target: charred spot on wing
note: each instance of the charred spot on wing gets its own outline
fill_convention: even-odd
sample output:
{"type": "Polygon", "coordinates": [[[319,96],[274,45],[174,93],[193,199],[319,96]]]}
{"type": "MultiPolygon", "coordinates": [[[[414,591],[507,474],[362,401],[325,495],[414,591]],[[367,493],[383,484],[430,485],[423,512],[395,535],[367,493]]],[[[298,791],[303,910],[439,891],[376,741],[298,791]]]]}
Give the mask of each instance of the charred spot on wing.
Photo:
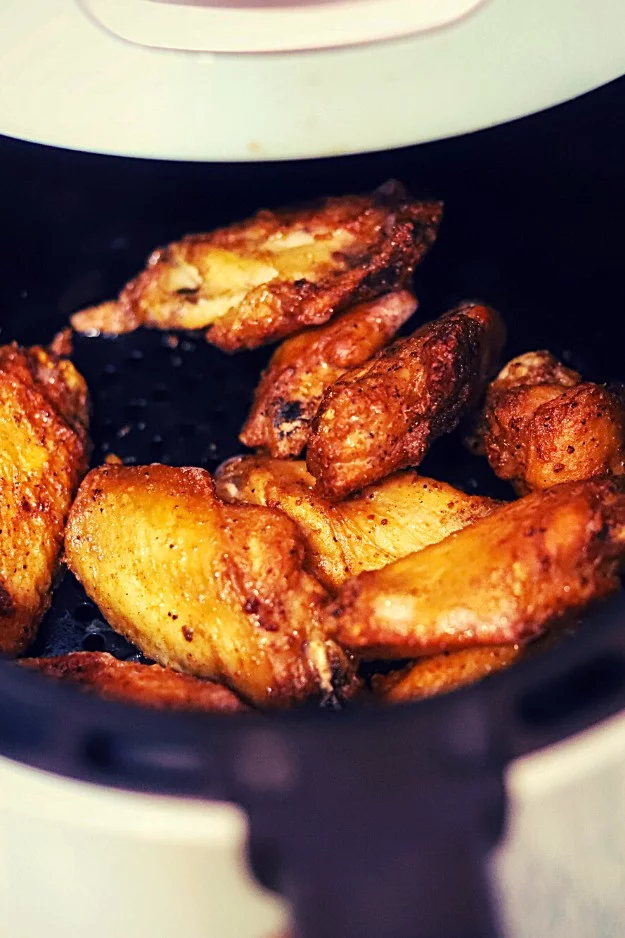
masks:
{"type": "Polygon", "coordinates": [[[303,416],[303,407],[300,401],[294,400],[292,401],[282,401],[278,407],[273,420],[274,426],[278,429],[282,428],[284,424],[289,424],[297,421],[303,416]]]}
{"type": "Polygon", "coordinates": [[[260,598],[252,595],[247,597],[242,607],[243,611],[248,615],[252,617],[255,623],[263,630],[267,632],[278,632],[280,628],[279,624],[269,615],[260,598]]]}
{"type": "Polygon", "coordinates": [[[11,616],[17,611],[13,599],[7,589],[0,583],[0,618],[7,618],[11,616]]]}

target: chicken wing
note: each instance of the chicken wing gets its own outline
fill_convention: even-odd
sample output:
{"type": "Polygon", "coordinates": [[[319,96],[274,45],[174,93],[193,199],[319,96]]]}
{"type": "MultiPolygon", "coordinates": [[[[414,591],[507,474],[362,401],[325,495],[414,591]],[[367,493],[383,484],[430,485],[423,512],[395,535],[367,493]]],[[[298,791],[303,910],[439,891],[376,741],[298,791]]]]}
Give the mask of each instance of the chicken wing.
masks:
{"type": "Polygon", "coordinates": [[[217,683],[203,680],[168,669],[155,664],[150,665],[129,661],[122,661],[105,652],[75,652],[65,655],[52,657],[23,659],[19,662],[21,666],[38,671],[48,677],[77,684],[87,690],[95,691],[106,699],[139,704],[150,708],[159,709],[229,713],[240,712],[250,710],[231,690],[217,683]]]}
{"type": "Polygon", "coordinates": [[[87,468],[88,448],[87,430],[88,420],[87,390],[84,380],[71,363],[37,347],[25,349],[10,345],[0,347],[0,650],[5,655],[19,654],[28,647],[49,604],[52,586],[58,572],[66,518],[76,489],[87,468]]]}
{"type": "Polygon", "coordinates": [[[506,669],[523,657],[527,651],[527,646],[516,644],[469,648],[425,657],[391,673],[374,677],[373,688],[376,698],[386,703],[398,703],[419,700],[443,694],[469,686],[493,673],[506,669]]]}
{"type": "Polygon", "coordinates": [[[239,438],[246,446],[266,449],[273,457],[284,458],[299,455],[307,444],[311,424],[325,390],[349,368],[361,365],[384,346],[416,309],[417,302],[408,291],[399,291],[358,306],[326,324],[306,331],[285,341],[274,354],[258,386],[251,411],[239,438]]]}
{"type": "Polygon", "coordinates": [[[361,574],[344,585],[328,615],[335,625],[327,628],[340,643],[366,657],[395,659],[416,657],[475,646],[527,643],[554,625],[581,612],[592,601],[601,599],[619,588],[618,566],[625,549],[625,481],[611,478],[558,485],[547,491],[528,495],[434,545],[378,570],[361,574]]]}
{"type": "Polygon", "coordinates": [[[106,302],[87,308],[76,313],[71,318],[71,325],[76,332],[88,335],[97,335],[101,334],[118,335],[134,331],[141,323],[139,318],[125,305],[115,300],[106,302]]]}
{"type": "Polygon", "coordinates": [[[447,484],[423,477],[412,471],[398,473],[340,503],[330,503],[315,491],[315,480],[307,471],[304,462],[286,461],[260,456],[244,456],[230,459],[219,468],[215,478],[217,494],[225,501],[237,504],[254,504],[280,509],[297,523],[306,541],[308,567],[328,589],[335,590],[349,577],[366,570],[378,569],[388,563],[444,538],[449,534],[491,513],[500,503],[488,498],[467,495],[447,484]]]}
{"type": "Polygon", "coordinates": [[[488,389],[484,411],[475,438],[470,442],[473,449],[486,455],[493,470],[501,478],[510,480],[520,494],[549,487],[561,482],[588,479],[608,474],[621,475],[625,472],[625,398],[621,392],[594,383],[582,382],[579,374],[564,366],[547,351],[525,353],[508,363],[488,389]]]}
{"type": "Polygon", "coordinates": [[[324,323],[337,312],[403,286],[435,239],[443,208],[439,202],[414,202],[398,183],[384,185],[371,195],[330,198],[312,206],[278,212],[262,211],[249,220],[208,234],[193,235],[151,254],[146,270],[124,288],[115,307],[108,304],[80,313],[71,320],[78,331],[100,330],[127,331],[142,325],[160,328],[199,329],[209,327],[208,340],[228,353],[275,341],[308,327],[324,323]]]}
{"type": "Polygon", "coordinates": [[[279,511],[253,506],[226,506],[216,498],[211,477],[204,470],[156,465],[136,467],[109,465],[90,472],[80,489],[68,522],[65,548],[67,563],[113,627],[159,663],[196,676],[223,681],[249,701],[265,707],[281,707],[338,691],[349,669],[341,650],[325,639],[320,624],[328,596],[322,586],[302,569],[305,545],[294,523],[279,511]]]}
{"type": "Polygon", "coordinates": [[[499,355],[504,339],[503,325],[496,311],[477,304],[466,303],[440,318],[423,326],[408,338],[399,340],[360,367],[349,371],[326,391],[313,424],[307,452],[307,465],[323,495],[336,500],[401,468],[419,465],[433,439],[455,428],[464,411],[476,402],[499,355]]]}
{"type": "Polygon", "coordinates": [[[400,703],[419,700],[448,693],[474,684],[493,674],[506,669],[523,659],[545,652],[562,640],[565,634],[574,634],[569,622],[568,627],[555,626],[536,640],[526,644],[486,645],[445,652],[417,659],[386,674],[375,674],[371,681],[374,699],[386,703],[400,703]]]}

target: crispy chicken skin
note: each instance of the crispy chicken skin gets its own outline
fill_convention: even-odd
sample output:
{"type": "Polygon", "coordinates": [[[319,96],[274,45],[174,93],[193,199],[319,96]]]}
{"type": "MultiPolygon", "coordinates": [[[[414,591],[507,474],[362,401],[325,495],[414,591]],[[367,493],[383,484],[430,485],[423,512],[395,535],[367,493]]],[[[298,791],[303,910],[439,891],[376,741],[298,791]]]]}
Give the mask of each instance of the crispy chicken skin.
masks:
{"type": "Polygon", "coordinates": [[[33,640],[40,622],[50,603],[51,589],[58,573],[65,523],[75,491],[87,468],[88,450],[88,404],[86,383],[71,363],[37,347],[26,349],[7,344],[0,349],[0,654],[15,655],[23,652],[33,640]]]}
{"type": "Polygon", "coordinates": [[[87,308],[76,313],[70,318],[73,329],[77,332],[87,334],[101,334],[118,335],[134,331],[140,324],[138,318],[122,304],[117,301],[107,301],[92,307],[87,308]]]}
{"type": "Polygon", "coordinates": [[[465,410],[476,402],[498,358],[505,336],[503,324],[495,311],[479,304],[466,303],[436,320],[426,324],[409,337],[397,341],[362,366],[349,371],[326,391],[313,424],[307,452],[307,465],[324,497],[339,499],[401,468],[418,465],[433,441],[439,436],[454,429],[465,410]]]}
{"type": "Polygon", "coordinates": [[[400,291],[360,305],[324,325],[310,329],[285,341],[273,355],[256,391],[253,406],[239,438],[248,447],[266,449],[273,457],[282,458],[298,456],[306,446],[311,424],[325,390],[348,369],[362,364],[383,347],[414,312],[418,303],[408,291],[400,291]]]}
{"type": "Polygon", "coordinates": [[[373,680],[373,689],[377,699],[387,703],[399,703],[424,699],[453,691],[470,685],[492,674],[510,667],[527,653],[526,646],[515,644],[469,648],[422,658],[398,670],[385,675],[378,675],[373,680]]]}
{"type": "Polygon", "coordinates": [[[604,479],[562,484],[514,502],[432,546],[374,572],[367,572],[345,583],[328,615],[334,622],[333,634],[341,644],[368,658],[409,658],[478,646],[525,643],[582,611],[588,604],[619,589],[618,563],[625,550],[625,480],[604,479]]]}
{"type": "Polygon", "coordinates": [[[94,691],[106,699],[139,704],[145,707],[157,709],[212,712],[223,714],[241,712],[250,710],[231,690],[217,683],[198,679],[155,664],[151,665],[130,661],[122,661],[105,652],[74,652],[56,657],[22,659],[19,664],[24,667],[39,671],[47,677],[76,684],[87,690],[94,691]]]}
{"type": "Polygon", "coordinates": [[[572,634],[575,630],[568,622],[567,626],[553,627],[538,639],[527,644],[487,645],[462,649],[419,658],[389,673],[374,675],[371,681],[373,697],[376,701],[390,704],[414,701],[444,694],[472,685],[491,675],[508,668],[522,659],[547,651],[561,640],[566,633],[572,634]]]}
{"type": "Polygon", "coordinates": [[[110,465],[92,471],[81,486],[68,522],[65,547],[67,563],[112,626],[158,663],[201,677],[225,682],[249,701],[264,707],[285,707],[316,696],[328,696],[345,677],[347,666],[344,656],[322,633],[321,622],[328,595],[321,585],[301,568],[306,547],[294,523],[279,511],[253,506],[227,506],[216,497],[211,477],[205,470],[162,466],[128,467],[110,465]]]}
{"type": "Polygon", "coordinates": [[[546,350],[524,354],[508,363],[488,389],[485,407],[476,436],[471,442],[473,449],[486,455],[492,468],[499,477],[511,481],[519,493],[545,489],[561,482],[588,479],[609,474],[622,475],[625,470],[625,397],[620,393],[597,384],[582,381],[579,374],[565,367],[546,350]]]}
{"type": "Polygon", "coordinates": [[[434,241],[442,213],[440,202],[414,202],[399,183],[388,183],[371,195],[324,199],[315,205],[276,212],[262,211],[247,221],[206,234],[192,235],[153,253],[145,270],[124,288],[116,304],[99,306],[76,315],[71,322],[78,331],[103,330],[128,331],[142,325],[158,328],[199,329],[209,327],[208,340],[228,353],[265,344],[327,321],[335,313],[405,285],[423,256],[434,241]]]}
{"type": "Polygon", "coordinates": [[[373,570],[440,540],[453,532],[491,513],[500,503],[488,498],[467,495],[447,484],[420,476],[414,471],[401,472],[365,489],[359,494],[339,503],[330,503],[316,492],[314,478],[308,473],[304,462],[280,460],[262,456],[244,456],[230,459],[220,467],[215,478],[217,494],[225,501],[237,504],[254,504],[280,509],[297,523],[305,539],[307,548],[307,566],[328,589],[335,590],[348,578],[366,570],[373,570]]]}

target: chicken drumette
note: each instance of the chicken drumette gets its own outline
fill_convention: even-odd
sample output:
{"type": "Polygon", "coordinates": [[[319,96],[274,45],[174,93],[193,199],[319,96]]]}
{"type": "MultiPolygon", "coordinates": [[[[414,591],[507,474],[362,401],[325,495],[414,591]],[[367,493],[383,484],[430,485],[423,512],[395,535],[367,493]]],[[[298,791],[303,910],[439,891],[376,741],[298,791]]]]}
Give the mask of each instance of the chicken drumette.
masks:
{"type": "Polygon", "coordinates": [[[246,446],[267,450],[273,457],[284,458],[299,455],[307,444],[311,424],[326,389],[348,369],[362,364],[385,345],[416,309],[416,300],[408,291],[400,291],[360,305],[323,325],[306,331],[285,341],[273,355],[256,391],[251,411],[239,438],[246,446]]]}
{"type": "Polygon", "coordinates": [[[326,391],[313,425],[307,452],[307,465],[324,497],[339,499],[399,469],[419,464],[433,441],[439,436],[454,429],[463,413],[477,402],[499,356],[505,333],[500,317],[494,310],[478,304],[466,303],[438,319],[423,326],[408,338],[400,339],[360,367],[348,371],[326,391]]]}
{"type": "Polygon", "coordinates": [[[525,353],[510,361],[488,388],[485,405],[476,433],[469,443],[475,451],[486,455],[492,468],[500,478],[510,480],[520,494],[549,487],[562,482],[587,479],[610,474],[621,475],[625,472],[625,396],[622,390],[582,381],[578,373],[564,366],[547,351],[525,353]]]}

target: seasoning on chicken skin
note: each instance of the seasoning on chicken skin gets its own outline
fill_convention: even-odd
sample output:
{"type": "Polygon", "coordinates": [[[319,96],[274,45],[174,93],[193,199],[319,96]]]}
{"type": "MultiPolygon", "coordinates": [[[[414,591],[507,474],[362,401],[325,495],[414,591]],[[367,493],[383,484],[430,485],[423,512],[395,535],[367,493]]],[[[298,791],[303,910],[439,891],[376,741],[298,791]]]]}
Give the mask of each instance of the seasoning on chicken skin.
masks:
{"type": "Polygon", "coordinates": [[[435,239],[442,212],[441,203],[413,201],[399,183],[388,183],[370,195],[323,199],[314,205],[276,212],[262,211],[246,221],[206,234],[191,235],[152,254],[144,271],[121,292],[115,312],[107,306],[80,313],[72,320],[75,328],[86,332],[107,325],[117,332],[143,325],[158,328],[200,329],[208,327],[207,340],[228,353],[282,339],[309,326],[320,325],[344,309],[404,286],[435,239]]]}
{"type": "Polygon", "coordinates": [[[418,465],[432,442],[439,436],[454,429],[463,413],[477,401],[500,353],[505,333],[500,317],[495,311],[479,304],[465,303],[437,320],[427,323],[408,338],[398,340],[359,368],[350,370],[327,390],[314,421],[307,451],[307,465],[324,497],[339,499],[401,468],[418,465]]]}
{"type": "Polygon", "coordinates": [[[366,570],[378,569],[388,563],[444,538],[449,534],[491,513],[501,504],[489,498],[468,495],[447,484],[423,477],[412,471],[398,472],[341,503],[330,503],[315,491],[315,480],[307,471],[304,462],[289,461],[260,456],[244,456],[230,459],[218,469],[215,479],[217,494],[225,501],[236,504],[255,504],[280,509],[297,523],[307,545],[307,566],[328,589],[335,590],[348,578],[366,570]]]}
{"type": "Polygon", "coordinates": [[[476,436],[471,443],[473,449],[486,455],[492,468],[500,478],[510,480],[520,494],[549,487],[560,482],[588,479],[609,474],[622,475],[625,471],[625,398],[621,392],[582,380],[578,373],[565,367],[546,351],[525,353],[509,362],[488,388],[484,410],[476,436]]]}
{"type": "Polygon", "coordinates": [[[81,486],[68,522],[65,551],[67,563],[114,629],[136,644],[149,658],[183,672],[226,683],[250,702],[267,707],[284,707],[316,696],[329,698],[349,676],[349,665],[339,648],[326,640],[320,624],[328,595],[321,585],[301,568],[306,547],[294,523],[280,512],[255,506],[226,506],[216,498],[211,477],[205,470],[154,465],[137,468],[111,465],[92,471],[81,486]]]}
{"type": "Polygon", "coordinates": [[[253,406],[239,438],[246,446],[265,449],[274,457],[285,458],[299,455],[307,444],[311,424],[325,390],[349,368],[361,365],[384,346],[415,311],[417,302],[408,291],[400,291],[360,305],[325,324],[306,331],[286,340],[273,355],[256,391],[253,406]]]}
{"type": "Polygon", "coordinates": [[[546,491],[528,495],[434,545],[378,570],[362,574],[344,584],[329,615],[335,628],[327,627],[341,644],[367,658],[411,658],[470,647],[526,643],[619,588],[619,563],[625,550],[625,481],[612,478],[562,484],[546,491]]]}
{"type": "Polygon", "coordinates": [[[86,383],[71,363],[37,347],[23,349],[14,344],[0,347],[0,652],[6,655],[20,654],[31,644],[40,622],[50,603],[51,591],[59,570],[65,523],[75,491],[87,468],[88,446],[88,401],[86,383]]]}
{"type": "Polygon", "coordinates": [[[139,704],[146,707],[157,709],[227,713],[250,711],[248,707],[230,690],[222,685],[183,674],[156,664],[150,665],[133,661],[122,661],[105,652],[92,652],[82,651],[51,657],[22,659],[18,664],[29,669],[38,670],[47,677],[76,684],[87,690],[94,691],[106,699],[139,704]]]}

